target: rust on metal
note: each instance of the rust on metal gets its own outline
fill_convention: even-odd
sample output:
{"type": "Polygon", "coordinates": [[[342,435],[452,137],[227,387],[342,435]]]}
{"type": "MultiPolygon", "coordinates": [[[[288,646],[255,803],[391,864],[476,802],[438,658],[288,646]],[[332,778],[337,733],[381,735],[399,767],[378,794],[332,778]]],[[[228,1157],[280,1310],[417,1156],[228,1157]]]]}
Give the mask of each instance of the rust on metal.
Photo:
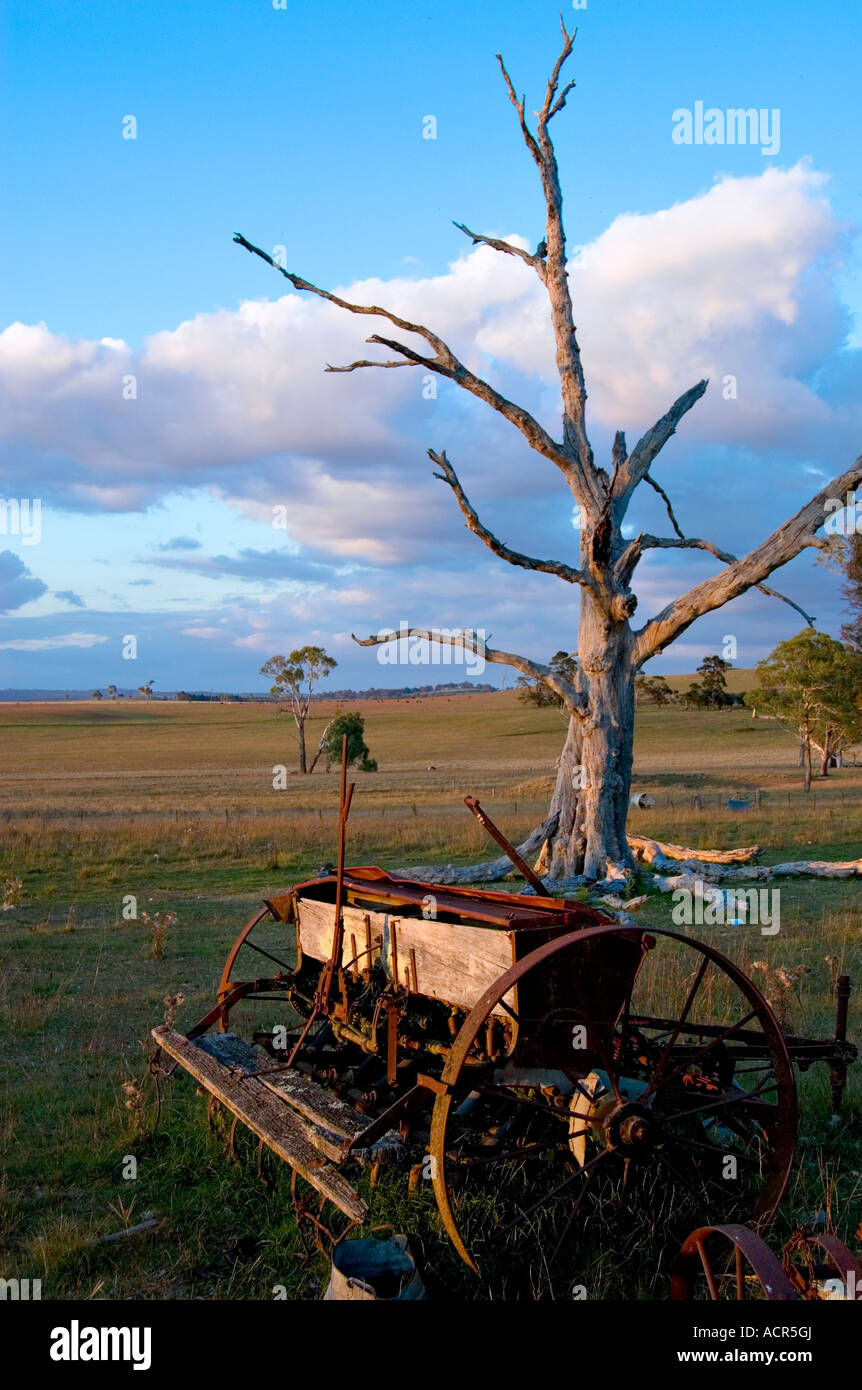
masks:
{"type": "Polygon", "coordinates": [[[747,1297],[747,1285],[755,1279],[768,1301],[796,1301],[797,1293],[782,1264],[756,1232],[741,1223],[701,1227],[690,1234],[683,1244],[671,1275],[670,1298],[676,1302],[694,1299],[698,1278],[704,1278],[710,1300],[719,1301],[729,1293],[739,1302],[747,1297]],[[733,1255],[733,1270],[728,1265],[728,1246],[733,1255]]]}
{"type": "Polygon", "coordinates": [[[235,938],[227,957],[213,1006],[184,1038],[170,1029],[154,1029],[155,1043],[231,1113],[231,1135],[241,1121],[257,1135],[260,1176],[265,1145],[291,1166],[295,1209],[318,1243],[338,1239],[321,1217],[326,1202],[335,1203],[354,1227],[368,1212],[341,1169],[369,1165],[372,1185],[385,1162],[401,1162],[414,1189],[430,1154],[433,1189],[442,1222],[458,1254],[472,1270],[487,1272],[488,1236],[474,1221],[489,1209],[517,1267],[530,1223],[557,1212],[536,1288],[547,1289],[555,1261],[583,1222],[598,1183],[625,1204],[639,1167],[656,1168],[655,1190],[672,1184],[715,1200],[709,1165],[723,1152],[721,1134],[732,1133],[747,1185],[741,1184],[740,1215],[756,1227],[696,1225],[675,1266],[672,1296],[684,1298],[697,1283],[713,1298],[759,1283],[768,1298],[820,1297],[818,1268],[860,1269],[834,1236],[799,1235],[783,1269],[759,1239],[788,1183],[796,1139],[795,1067],[827,1062],[836,1110],[857,1048],[848,1038],[849,977],[837,979],[835,1036],[822,1040],[784,1034],[768,1003],[742,970],[714,948],[677,932],[626,924],[578,901],[554,899],[473,796],[465,803],[535,891],[535,896],[448,886],[395,876],[374,865],[346,866],[346,832],[353,791],[342,741],[337,867],[268,899],[235,938]],[[290,1012],[283,1043],[256,1030],[274,1059],[267,1064],[231,1028],[248,1001],[281,1002],[290,1012]],[[678,999],[656,1018],[651,1001],[634,998],[639,979],[666,964],[646,957],[658,946],[668,953],[668,979],[681,982],[678,999]],[[277,973],[238,979],[238,966],[254,952],[278,966],[277,973]],[[253,940],[264,920],[285,927],[286,948],[253,940]],[[499,1173],[494,1204],[470,1198],[499,1173]],[[736,999],[732,1009],[710,1009],[715,995],[736,999]],[[313,1198],[300,1197],[297,1173],[316,1191],[313,1198]],[[436,903],[432,920],[425,917],[429,895],[436,903]]]}
{"type": "Polygon", "coordinates": [[[465,803],[489,834],[504,851],[518,871],[533,888],[539,897],[546,897],[546,889],[544,884],[483,809],[476,798],[468,795],[464,799],[465,803]]]}

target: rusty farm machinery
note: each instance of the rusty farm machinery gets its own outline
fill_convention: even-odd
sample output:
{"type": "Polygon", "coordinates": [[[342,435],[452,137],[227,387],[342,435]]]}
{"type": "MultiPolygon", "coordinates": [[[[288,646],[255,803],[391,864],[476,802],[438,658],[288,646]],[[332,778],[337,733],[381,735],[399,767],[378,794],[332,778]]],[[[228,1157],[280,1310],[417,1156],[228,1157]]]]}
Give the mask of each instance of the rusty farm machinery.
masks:
{"type": "MultiPolygon", "coordinates": [[[[554,899],[472,797],[467,803],[535,889],[535,896],[443,886],[390,875],[376,867],[345,867],[345,830],[353,788],[342,765],[338,867],[267,900],[240,933],[227,956],[214,1007],[183,1036],[168,1025],[153,1029],[158,1068],[167,1056],[191,1074],[235,1128],[242,1123],[267,1148],[291,1166],[295,1206],[333,1240],[368,1221],[377,1178],[405,1168],[412,1187],[429,1178],[442,1225],[460,1259],[494,1291],[507,1297],[555,1297],[578,1277],[596,1242],[613,1250],[623,1291],[629,1250],[657,1241],[678,1257],[672,1280],[673,1297],[765,1297],[819,1297],[823,1261],[862,1281],[855,1258],[829,1236],[800,1233],[783,1265],[761,1242],[788,1184],[798,1135],[795,1068],[827,1063],[836,1113],[856,1048],[847,1038],[849,979],[839,977],[835,1036],[821,1041],[785,1034],[764,996],[741,969],[713,946],[675,931],[630,925],[579,901],[554,899]],[[255,1001],[286,1006],[284,1025],[237,1030],[234,1020],[255,1001]],[[342,1214],[337,1235],[322,1219],[327,1202],[342,1214]],[[239,971],[241,960],[255,960],[257,973],[239,971]]],[[[667,1297],[669,1262],[651,1293],[667,1297]]]]}

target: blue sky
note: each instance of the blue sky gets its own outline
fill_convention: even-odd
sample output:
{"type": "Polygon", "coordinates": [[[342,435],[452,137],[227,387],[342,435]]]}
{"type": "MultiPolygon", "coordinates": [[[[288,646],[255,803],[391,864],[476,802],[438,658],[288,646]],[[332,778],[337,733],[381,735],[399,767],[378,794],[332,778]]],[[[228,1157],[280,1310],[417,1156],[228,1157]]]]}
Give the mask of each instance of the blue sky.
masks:
{"type": "MultiPolygon", "coordinates": [[[[236,229],[267,249],[284,245],[290,269],[331,288],[371,280],[380,302],[410,305],[480,369],[554,425],[558,412],[537,303],[509,261],[471,248],[450,221],[536,243],[542,231],[541,197],[493,56],[499,50],[533,111],[559,46],[558,3],[333,4],[248,0],[6,3],[2,34],[3,287],[0,350],[4,459],[1,495],[43,499],[42,540],[0,536],[0,686],[128,685],[263,688],[256,669],[271,652],[318,640],[339,659],[336,685],[421,683],[416,671],[381,666],[348,635],[407,622],[486,629],[495,644],[541,658],[575,641],[572,594],[549,576],[526,576],[498,563],[463,529],[451,498],[432,477],[424,449],[446,447],[488,523],[514,547],[570,560],[577,546],[569,502],[550,465],[533,458],[486,409],[443,386],[429,401],[410,372],[323,376],[324,363],[364,355],[362,324],[284,290],[290,286],[230,241],[236,229]],[[133,678],[119,652],[126,633],[140,637],[133,678]],[[287,507],[287,530],[273,528],[273,506],[287,507]],[[436,140],[421,138],[426,116],[436,118],[436,140]],[[123,118],[132,115],[137,138],[123,139],[123,118]]],[[[591,0],[563,12],[579,29],[570,70],[578,84],[555,128],[570,248],[586,247],[572,280],[591,397],[591,425],[598,453],[619,424],[633,440],[704,369],[712,376],[711,395],[669,448],[657,474],[673,494],[688,530],[736,552],[753,544],[859,453],[860,190],[858,60],[862,11],[854,2],[693,5],[682,0],[591,0]],[[703,105],[780,110],[780,147],[674,144],[672,113],[703,105]],[[720,400],[723,374],[739,377],[738,410],[720,400]]],[[[800,625],[792,611],[756,594],[699,623],[661,660],[662,669],[690,669],[731,632],[747,665],[800,625]]],[[[638,588],[644,616],[711,570],[713,561],[662,555],[642,564],[638,588]]],[[[835,633],[843,618],[837,580],[802,558],[776,580],[835,633]]],[[[648,497],[633,520],[655,531],[662,516],[648,497]]]]}

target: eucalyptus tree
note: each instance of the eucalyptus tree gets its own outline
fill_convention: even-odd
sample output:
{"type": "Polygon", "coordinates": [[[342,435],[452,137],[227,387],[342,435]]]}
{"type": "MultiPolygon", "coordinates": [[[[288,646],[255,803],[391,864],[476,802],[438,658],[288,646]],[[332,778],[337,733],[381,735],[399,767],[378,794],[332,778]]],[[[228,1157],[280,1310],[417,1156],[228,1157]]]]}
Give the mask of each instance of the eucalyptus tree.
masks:
{"type": "MultiPolygon", "coordinates": [[[[360,645],[371,646],[408,636],[459,646],[491,662],[511,666],[528,678],[542,681],[560,698],[569,717],[551,805],[551,834],[542,857],[542,872],[552,878],[618,876],[634,866],[625,826],[632,774],[635,680],[643,665],[661,653],[697,619],[753,588],[782,599],[763,581],[803,550],[826,543],[815,534],[829,513],[827,502],[852,490],[862,481],[862,456],[747,554],[737,558],[707,539],[683,535],[666,492],[650,472],[664,447],[707,389],[706,379],[689,386],[629,449],[623,429],[617,430],[608,460],[596,460],[587,430],[587,392],[568,276],[560,174],[549,127],[562,111],[575,82],[561,80],[575,40],[561,20],[563,43],[532,127],[500,54],[497,61],[527,149],[538,171],[545,208],[545,233],[535,252],[455,223],[473,243],[522,260],[540,280],[548,296],[562,409],[561,430],[553,436],[534,416],[468,367],[433,329],[378,305],[354,303],[300,277],[238,233],[233,240],[272,265],[297,290],[319,297],[352,314],[382,319],[414,342],[374,332],[366,341],[395,354],[325,368],[335,372],[415,366],[447,379],[485,403],[518,431],[538,456],[558,469],[561,483],[579,509],[579,554],[561,559],[533,557],[513,549],[491,532],[470,500],[446,451],[427,450],[437,476],[449,487],[470,531],[496,556],[519,568],[548,574],[579,592],[579,619],[571,640],[576,666],[571,678],[526,655],[483,647],[472,628],[443,634],[419,628],[364,638],[360,645]],[[694,585],[637,627],[633,620],[639,602],[631,584],[643,554],[657,548],[707,551],[722,563],[718,573],[694,585]],[[623,535],[623,524],[638,489],[645,485],[659,493],[667,508],[673,535],[623,535]]],[[[809,614],[785,598],[810,623],[809,614]]]]}

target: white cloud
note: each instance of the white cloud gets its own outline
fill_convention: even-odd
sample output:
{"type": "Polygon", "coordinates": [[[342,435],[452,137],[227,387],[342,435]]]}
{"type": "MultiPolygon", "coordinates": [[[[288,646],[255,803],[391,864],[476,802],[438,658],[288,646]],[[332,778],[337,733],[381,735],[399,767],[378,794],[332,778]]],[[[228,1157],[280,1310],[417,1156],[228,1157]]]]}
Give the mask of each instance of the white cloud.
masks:
{"type": "MultiPolygon", "coordinates": [[[[270,521],[275,502],[288,507],[288,538],[320,556],[384,566],[479,551],[462,530],[449,491],[432,482],[424,448],[446,446],[478,498],[520,542],[538,498],[559,484],[551,465],[524,466],[526,445],[486,407],[441,381],[436,401],[422,398],[422,369],[326,375],[323,365],[388,354],[362,342],[369,331],[400,335],[382,321],[355,318],[318,299],[292,294],[205,314],[152,336],[138,352],[119,339],[74,342],[39,325],[12,324],[0,338],[0,430],[9,438],[11,466],[28,484],[35,474],[51,499],[103,511],[139,508],[183,487],[208,488],[251,517],[270,521]],[[124,400],[122,382],[134,375],[138,398],[124,400]]],[[[857,392],[845,369],[837,374],[838,405],[818,397],[811,383],[825,360],[841,360],[847,325],[833,282],[844,235],[824,197],[824,176],[802,165],[749,178],[723,178],[703,194],[653,214],[623,214],[585,249],[570,273],[598,448],[612,428],[626,428],[630,442],[702,374],[711,377],[710,392],[686,420],[666,462],[693,445],[745,445],[752,450],[783,450],[799,463],[836,473],[848,463],[857,392]],[[720,383],[728,373],[737,378],[737,399],[724,400],[720,383]]],[[[465,253],[440,276],[367,281],[341,289],[348,299],[381,303],[439,330],[464,359],[559,429],[553,349],[544,288],[522,262],[479,246],[465,253]]],[[[725,502],[732,462],[683,483],[716,520],[725,502]]],[[[737,469],[741,485],[759,489],[797,487],[784,457],[752,470],[750,458],[737,469]]]]}
{"type": "Polygon", "coordinates": [[[89,633],[73,632],[67,634],[50,637],[29,639],[15,639],[10,641],[0,642],[0,649],[32,652],[66,648],[89,648],[108,641],[108,636],[89,633]]]}

